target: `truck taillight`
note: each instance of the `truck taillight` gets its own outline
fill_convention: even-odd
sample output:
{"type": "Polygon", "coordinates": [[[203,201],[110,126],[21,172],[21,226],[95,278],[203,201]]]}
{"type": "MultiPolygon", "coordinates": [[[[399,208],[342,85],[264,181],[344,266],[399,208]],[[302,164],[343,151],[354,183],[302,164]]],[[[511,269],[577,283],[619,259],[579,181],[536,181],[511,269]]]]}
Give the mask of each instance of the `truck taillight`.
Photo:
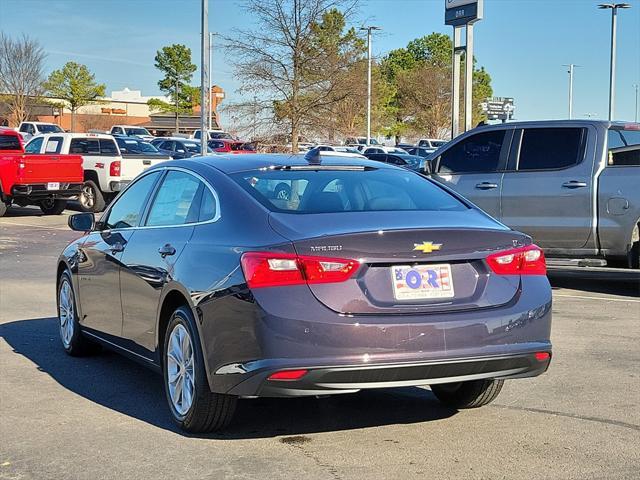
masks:
{"type": "Polygon", "coordinates": [[[283,254],[268,252],[248,252],[243,254],[241,261],[242,268],[249,287],[254,288],[306,284],[329,283],[336,283],[345,281],[352,277],[359,266],[359,262],[355,260],[326,257],[304,256],[293,254],[283,254]]]}
{"type": "Polygon", "coordinates": [[[110,165],[110,175],[113,176],[120,176],[121,172],[121,162],[119,161],[112,161],[110,165]]]}
{"type": "Polygon", "coordinates": [[[546,275],[546,263],[543,251],[536,245],[531,244],[525,247],[499,252],[488,256],[487,261],[492,271],[497,274],[502,275],[546,275]]]}

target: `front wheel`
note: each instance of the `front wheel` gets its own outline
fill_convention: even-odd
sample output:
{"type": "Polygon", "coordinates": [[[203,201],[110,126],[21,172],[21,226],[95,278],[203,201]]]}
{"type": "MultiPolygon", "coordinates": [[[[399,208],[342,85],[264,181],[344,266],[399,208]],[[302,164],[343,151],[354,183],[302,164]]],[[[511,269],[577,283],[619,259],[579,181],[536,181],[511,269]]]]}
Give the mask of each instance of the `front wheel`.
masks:
{"type": "Polygon", "coordinates": [[[481,407],[490,403],[498,396],[504,384],[504,380],[488,379],[471,381],[432,385],[431,390],[441,403],[453,408],[461,409],[481,407]]]}
{"type": "Polygon", "coordinates": [[[210,391],[204,366],[204,359],[200,346],[193,316],[188,308],[180,307],[173,314],[167,327],[163,352],[163,375],[166,396],[174,422],[182,429],[188,432],[199,433],[217,431],[227,426],[232,419],[235,410],[237,397],[229,395],[214,393],[210,391]]]}
{"type": "Polygon", "coordinates": [[[44,215],[60,215],[64,210],[66,208],[67,202],[66,200],[45,199],[40,202],[39,206],[44,215]]]}
{"type": "Polygon", "coordinates": [[[58,282],[58,293],[57,300],[59,328],[60,337],[64,348],[67,353],[72,356],[80,356],[92,353],[99,349],[98,345],[91,342],[82,335],[78,321],[76,298],[70,273],[64,270],[58,282]]]}
{"type": "Polygon", "coordinates": [[[95,213],[104,210],[106,203],[103,195],[99,187],[92,180],[86,180],[82,186],[81,192],[78,198],[82,211],[95,213]]]}

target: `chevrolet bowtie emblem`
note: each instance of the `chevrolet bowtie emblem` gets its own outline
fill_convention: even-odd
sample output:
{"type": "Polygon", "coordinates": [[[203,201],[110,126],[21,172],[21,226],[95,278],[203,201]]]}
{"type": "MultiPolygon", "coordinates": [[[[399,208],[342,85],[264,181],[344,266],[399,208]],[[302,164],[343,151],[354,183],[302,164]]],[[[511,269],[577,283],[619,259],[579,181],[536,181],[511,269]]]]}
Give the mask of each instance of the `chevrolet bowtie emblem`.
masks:
{"type": "Polygon", "coordinates": [[[414,244],[414,251],[420,251],[426,254],[427,253],[432,253],[433,251],[437,251],[441,249],[442,244],[435,244],[432,242],[424,242],[421,244],[414,244]]]}

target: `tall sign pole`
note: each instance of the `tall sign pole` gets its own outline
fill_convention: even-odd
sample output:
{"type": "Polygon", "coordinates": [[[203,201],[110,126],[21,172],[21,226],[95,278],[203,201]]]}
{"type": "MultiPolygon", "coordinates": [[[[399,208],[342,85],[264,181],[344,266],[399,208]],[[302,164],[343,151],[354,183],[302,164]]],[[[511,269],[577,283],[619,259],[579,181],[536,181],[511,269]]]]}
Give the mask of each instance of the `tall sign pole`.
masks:
{"type": "Polygon", "coordinates": [[[374,26],[369,26],[365,27],[361,27],[360,30],[367,30],[368,63],[367,80],[367,145],[371,144],[370,143],[371,137],[371,108],[372,86],[372,30],[380,30],[380,27],[374,26]]]}
{"type": "Polygon", "coordinates": [[[209,45],[210,39],[208,31],[208,0],[202,0],[201,21],[201,90],[200,126],[201,138],[200,137],[201,149],[201,155],[206,155],[207,151],[207,147],[208,133],[206,136],[208,110],[210,95],[210,91],[208,87],[209,79],[209,45]]]}
{"type": "Polygon", "coordinates": [[[212,117],[213,105],[212,98],[211,100],[212,84],[213,54],[213,37],[214,33],[212,31],[210,34],[209,50],[210,50],[209,58],[210,64],[209,63],[208,87],[209,87],[207,96],[209,101],[208,116],[208,128],[209,130],[213,129],[212,117]]]}
{"type": "Polygon", "coordinates": [[[445,24],[453,26],[454,32],[452,63],[452,94],[451,98],[452,124],[452,139],[460,133],[459,120],[460,115],[459,106],[460,93],[459,89],[460,81],[460,67],[461,53],[465,51],[464,107],[464,131],[470,130],[473,126],[473,57],[474,37],[473,24],[483,18],[483,0],[445,0],[445,24]],[[461,31],[464,26],[466,30],[466,45],[461,47],[461,31]]]}

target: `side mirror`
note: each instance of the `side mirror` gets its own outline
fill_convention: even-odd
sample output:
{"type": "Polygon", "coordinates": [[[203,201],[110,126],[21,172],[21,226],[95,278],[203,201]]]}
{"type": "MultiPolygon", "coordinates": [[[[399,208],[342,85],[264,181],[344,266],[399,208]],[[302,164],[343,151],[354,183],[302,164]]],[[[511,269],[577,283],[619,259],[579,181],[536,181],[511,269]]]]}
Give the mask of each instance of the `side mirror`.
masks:
{"type": "Polygon", "coordinates": [[[71,230],[85,232],[91,231],[94,227],[95,223],[95,218],[93,213],[88,212],[86,213],[79,213],[71,215],[68,220],[68,225],[71,230]]]}

